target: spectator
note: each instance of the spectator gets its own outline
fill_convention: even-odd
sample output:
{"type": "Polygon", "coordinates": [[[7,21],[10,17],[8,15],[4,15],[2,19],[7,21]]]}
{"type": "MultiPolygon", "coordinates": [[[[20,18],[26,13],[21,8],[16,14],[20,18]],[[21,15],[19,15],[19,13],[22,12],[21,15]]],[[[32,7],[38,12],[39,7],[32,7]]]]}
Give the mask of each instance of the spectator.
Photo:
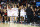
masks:
{"type": "Polygon", "coordinates": [[[2,8],[0,12],[1,14],[2,17],[4,13],[2,8]]]}

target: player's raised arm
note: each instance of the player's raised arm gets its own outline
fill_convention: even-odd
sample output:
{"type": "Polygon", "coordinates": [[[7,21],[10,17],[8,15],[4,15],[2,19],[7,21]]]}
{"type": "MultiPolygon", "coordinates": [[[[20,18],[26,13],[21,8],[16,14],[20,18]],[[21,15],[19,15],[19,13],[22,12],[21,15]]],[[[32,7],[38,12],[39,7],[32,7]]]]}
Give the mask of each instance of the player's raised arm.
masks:
{"type": "Polygon", "coordinates": [[[7,10],[8,8],[8,3],[7,5],[7,10]]]}
{"type": "Polygon", "coordinates": [[[14,4],[13,7],[14,9],[14,4]]]}

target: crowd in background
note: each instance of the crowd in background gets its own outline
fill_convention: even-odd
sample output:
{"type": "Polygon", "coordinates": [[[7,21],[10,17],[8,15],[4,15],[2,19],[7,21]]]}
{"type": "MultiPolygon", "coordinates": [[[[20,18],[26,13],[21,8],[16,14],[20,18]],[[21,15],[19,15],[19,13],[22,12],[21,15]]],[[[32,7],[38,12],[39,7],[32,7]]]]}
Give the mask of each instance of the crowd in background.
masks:
{"type": "MultiPolygon", "coordinates": [[[[22,2],[15,2],[17,3],[13,2],[8,2],[10,3],[6,2],[7,3],[4,2],[0,3],[1,4],[0,7],[1,7],[0,10],[0,19],[1,21],[1,17],[4,21],[3,17],[7,18],[5,17],[7,17],[7,5],[9,9],[10,8],[16,8],[14,7],[19,8],[19,10],[18,8],[19,12],[23,9],[25,13],[26,11],[26,14],[25,19],[27,15],[27,18],[25,21],[26,22],[27,19],[28,21],[28,23],[31,22],[39,22],[40,24],[39,20],[40,22],[40,6],[36,6],[36,2],[34,1],[35,2],[30,1],[30,3],[28,2],[29,3],[25,2],[25,3],[21,1],[22,2]]],[[[20,18],[17,19],[20,21],[20,18]]],[[[24,17],[22,16],[21,16],[22,18],[24,17]]],[[[19,16],[20,16],[20,15],[19,14],[19,16]]],[[[7,19],[5,19],[5,20],[6,20],[7,19]]]]}

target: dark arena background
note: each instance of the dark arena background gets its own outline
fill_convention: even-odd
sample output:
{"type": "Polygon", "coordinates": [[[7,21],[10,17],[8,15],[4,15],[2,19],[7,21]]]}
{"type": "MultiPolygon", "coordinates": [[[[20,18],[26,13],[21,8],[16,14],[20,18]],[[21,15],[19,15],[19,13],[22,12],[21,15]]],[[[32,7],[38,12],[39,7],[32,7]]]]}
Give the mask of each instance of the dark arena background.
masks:
{"type": "Polygon", "coordinates": [[[0,0],[0,27],[40,27],[40,0],[0,0]]]}

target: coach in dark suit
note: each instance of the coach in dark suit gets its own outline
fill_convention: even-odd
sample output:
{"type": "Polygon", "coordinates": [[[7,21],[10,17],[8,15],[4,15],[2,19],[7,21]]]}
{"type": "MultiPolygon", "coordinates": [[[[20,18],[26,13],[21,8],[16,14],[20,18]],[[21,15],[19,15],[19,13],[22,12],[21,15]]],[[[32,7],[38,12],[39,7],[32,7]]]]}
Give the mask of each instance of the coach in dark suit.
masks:
{"type": "Polygon", "coordinates": [[[31,8],[29,6],[26,11],[27,15],[28,23],[32,22],[33,20],[33,12],[31,8]]]}

